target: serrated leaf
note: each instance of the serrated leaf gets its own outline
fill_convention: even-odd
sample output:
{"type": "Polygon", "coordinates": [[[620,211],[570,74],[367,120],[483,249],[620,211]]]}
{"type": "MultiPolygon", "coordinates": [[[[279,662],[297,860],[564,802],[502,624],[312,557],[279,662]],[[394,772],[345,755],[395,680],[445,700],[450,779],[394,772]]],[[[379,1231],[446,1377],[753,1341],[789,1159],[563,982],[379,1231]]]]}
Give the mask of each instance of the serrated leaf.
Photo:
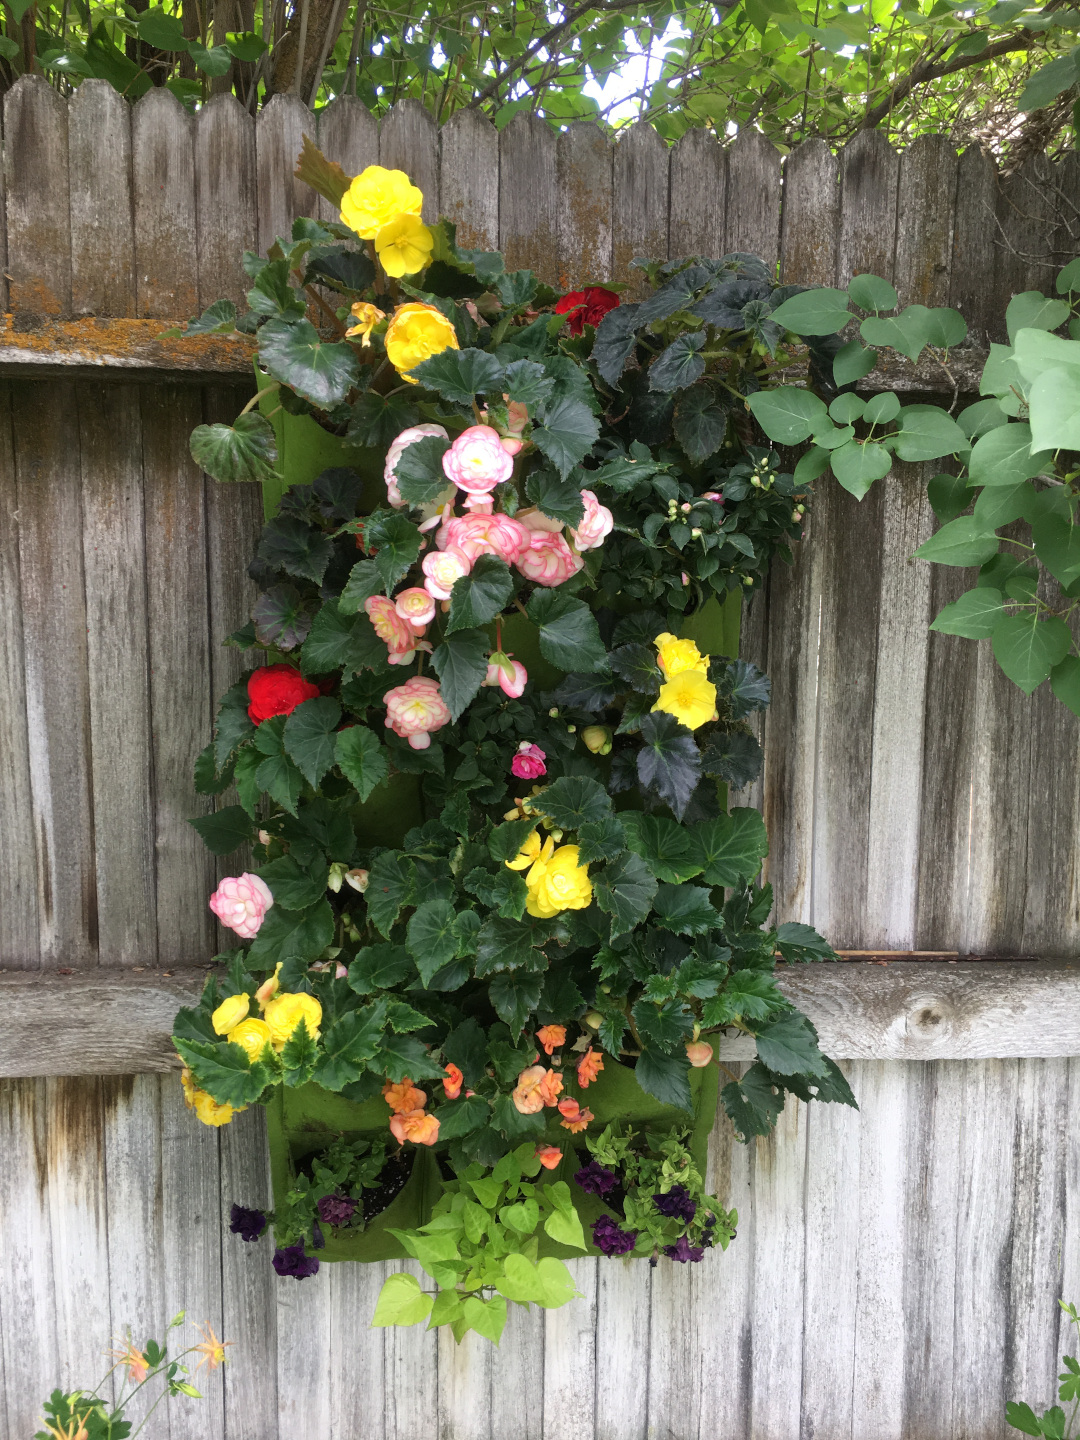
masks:
{"type": "Polygon", "coordinates": [[[721,1101],[739,1137],[746,1141],[755,1136],[768,1136],[784,1108],[785,1093],[782,1087],[778,1087],[762,1065],[754,1063],[744,1074],[739,1081],[730,1083],[721,1089],[721,1101]]]}
{"type": "Polygon", "coordinates": [[[253,968],[264,967],[272,969],[277,962],[291,960],[310,961],[316,959],[334,939],[334,915],[328,902],[323,899],[307,909],[300,911],[289,911],[275,906],[268,910],[249,952],[249,961],[253,968]]]}
{"type": "Polygon", "coordinates": [[[301,911],[315,904],[326,895],[328,868],[323,860],[312,864],[310,871],[302,868],[291,855],[284,855],[258,868],[257,874],[269,887],[276,903],[286,910],[301,911]]]}
{"type": "Polygon", "coordinates": [[[643,1090],[661,1102],[692,1113],[693,1103],[689,1085],[689,1063],[685,1054],[668,1054],[660,1050],[647,1046],[638,1057],[635,1067],[634,1077],[643,1090]]]}
{"type": "Polygon", "coordinates": [[[347,342],[324,341],[311,323],[304,318],[293,323],[272,319],[259,329],[259,363],[276,379],[284,383],[317,407],[327,410],[341,403],[358,381],[358,360],[353,346],[347,342]]]}
{"type": "Polygon", "coordinates": [[[702,751],[702,766],[704,774],[723,780],[735,789],[740,789],[756,780],[761,771],[763,760],[763,754],[759,743],[753,736],[739,731],[718,733],[711,737],[702,751]]]}
{"type": "Polygon", "coordinates": [[[538,953],[533,944],[534,935],[532,929],[518,921],[490,915],[480,927],[476,940],[475,975],[482,979],[505,971],[535,968],[543,963],[543,956],[538,953]]]}
{"type": "Polygon", "coordinates": [[[503,365],[493,353],[475,348],[451,349],[443,351],[418,365],[409,372],[422,386],[457,404],[469,406],[477,395],[492,394],[501,397],[504,390],[505,374],[503,365]]]}
{"type": "Polygon", "coordinates": [[[221,423],[197,426],[193,431],[190,440],[190,452],[195,463],[219,482],[263,481],[275,478],[275,465],[278,457],[275,434],[270,423],[258,412],[250,412],[240,416],[232,426],[221,423]]]}
{"type": "Polygon", "coordinates": [[[417,527],[402,514],[391,511],[378,511],[365,526],[364,535],[366,547],[375,549],[375,563],[388,595],[419,556],[424,539],[417,527]]]}
{"type": "Polygon", "coordinates": [[[584,402],[575,397],[555,397],[543,407],[542,424],[533,430],[532,441],[564,478],[589,454],[599,435],[599,425],[596,417],[584,402]]]}
{"type": "Polygon", "coordinates": [[[706,336],[704,331],[680,334],[651,364],[648,371],[648,381],[650,390],[664,393],[687,388],[700,379],[704,371],[705,361],[699,353],[705,343],[706,336]]]}
{"type": "Polygon", "coordinates": [[[386,665],[386,648],[375,632],[366,614],[348,615],[342,613],[337,601],[327,601],[317,613],[301,652],[301,667],[307,675],[318,675],[341,668],[347,675],[364,668],[380,670],[386,665]]]}
{"type": "Polygon", "coordinates": [[[383,395],[369,390],[360,395],[353,405],[346,438],[349,444],[364,447],[386,448],[401,431],[418,423],[420,416],[417,407],[402,394],[383,395]]]}
{"type": "Polygon", "coordinates": [[[584,602],[554,589],[538,588],[533,594],[527,606],[528,617],[539,628],[539,645],[541,653],[551,664],[564,671],[594,672],[607,670],[607,655],[594,614],[584,602]]]}
{"type": "Polygon", "coordinates": [[[635,347],[637,329],[646,322],[639,318],[640,303],[622,304],[605,315],[597,328],[591,357],[603,379],[617,388],[627,360],[635,347]]]}
{"type": "Polygon", "coordinates": [[[393,851],[384,851],[375,857],[369,871],[369,882],[365,896],[368,912],[372,922],[384,937],[388,937],[402,907],[407,901],[410,891],[409,879],[402,865],[400,853],[393,851]]]}
{"type": "Polygon", "coordinates": [[[772,1074],[823,1077],[828,1073],[824,1058],[821,1054],[815,1029],[805,1015],[795,1011],[778,1017],[757,1033],[755,1038],[758,1058],[772,1074]]]}
{"type": "Polygon", "coordinates": [[[451,443],[443,437],[427,435],[413,441],[401,453],[394,468],[401,497],[410,505],[423,505],[433,503],[451,484],[443,467],[442,460],[451,443]]]}
{"type": "Polygon", "coordinates": [[[750,880],[756,875],[768,851],[768,838],[763,818],[758,810],[747,807],[736,807],[730,813],[699,823],[690,832],[691,852],[701,871],[703,880],[710,885],[734,886],[742,880],[750,880]]]}
{"type": "Polygon", "coordinates": [[[265,1063],[259,1060],[252,1062],[240,1046],[222,1041],[215,1043],[191,1040],[174,1035],[173,1040],[178,1052],[199,1085],[209,1091],[218,1102],[239,1107],[254,1104],[271,1080],[271,1071],[265,1063]]]}
{"type": "Polygon", "coordinates": [[[619,819],[613,815],[607,815],[600,821],[583,823],[578,832],[579,864],[586,865],[614,859],[627,848],[625,831],[619,819]]]}
{"type": "Polygon", "coordinates": [[[731,411],[706,382],[690,386],[678,399],[673,424],[675,436],[693,464],[701,464],[719,449],[726,436],[731,411]]]}
{"type": "Polygon", "coordinates": [[[570,477],[559,475],[545,468],[533,472],[528,478],[526,485],[526,495],[544,514],[569,526],[578,526],[584,515],[584,504],[580,488],[570,477]]]}
{"type": "Polygon", "coordinates": [[[301,645],[310,631],[314,612],[314,608],[292,584],[283,584],[272,587],[258,597],[252,611],[256,639],[263,645],[274,646],[280,650],[289,650],[301,645]]]}
{"type": "Polygon", "coordinates": [[[240,805],[225,807],[208,815],[193,818],[189,822],[196,830],[208,848],[216,855],[230,854],[242,844],[250,843],[254,837],[254,826],[252,820],[240,805]]]}
{"type": "Polygon", "coordinates": [[[319,697],[303,702],[290,713],[285,722],[283,737],[285,751],[313,787],[317,787],[335,759],[335,729],[341,718],[341,711],[339,703],[330,697],[319,697]]]}
{"type": "Polygon", "coordinates": [[[470,572],[459,577],[452,586],[447,627],[447,634],[488,624],[508,605],[516,589],[515,581],[505,560],[493,554],[484,554],[477,557],[470,572]]]}
{"type": "Polygon", "coordinates": [[[487,674],[487,657],[490,644],[486,631],[481,629],[471,629],[448,635],[432,654],[432,665],[439,677],[442,698],[450,710],[452,719],[456,721],[476,695],[487,674]]]}
{"type": "Polygon", "coordinates": [[[627,851],[594,878],[594,898],[601,910],[611,917],[611,940],[630,931],[647,917],[659,884],[644,860],[632,852],[627,851]]]}
{"type": "Polygon", "coordinates": [[[416,975],[416,967],[404,946],[386,943],[366,947],[360,950],[348,969],[348,985],[359,995],[367,995],[381,989],[389,989],[416,975]]]}
{"type": "Polygon", "coordinates": [[[280,514],[265,525],[258,547],[258,558],[271,568],[284,570],[290,575],[309,580],[320,586],[333,552],[332,542],[323,532],[295,517],[280,514]]]}
{"type": "Polygon", "coordinates": [[[456,955],[457,939],[454,927],[457,914],[450,902],[444,899],[425,900],[418,906],[408,923],[406,945],[419,973],[422,983],[426,986],[433,976],[456,955]]]}
{"type": "Polygon", "coordinates": [[[576,775],[563,777],[547,787],[537,801],[537,805],[556,827],[565,830],[578,830],[584,823],[602,821],[611,814],[611,800],[603,786],[591,778],[576,775]]]}
{"type": "Polygon", "coordinates": [[[681,819],[701,776],[701,756],[692,734],[673,717],[663,711],[646,715],[641,722],[640,734],[643,743],[637,757],[637,770],[640,782],[668,804],[677,818],[681,819]]]}
{"type": "Polygon", "coordinates": [[[542,975],[520,970],[497,974],[489,986],[489,995],[493,1006],[499,1018],[510,1027],[512,1037],[516,1040],[539,1003],[543,980],[542,975]]]}
{"type": "Polygon", "coordinates": [[[626,811],[620,816],[630,849],[644,860],[659,881],[677,884],[688,880],[699,873],[702,867],[700,861],[694,856],[690,833],[688,829],[665,817],[648,815],[635,811],[626,811]]]}
{"type": "Polygon", "coordinates": [[[692,936],[704,934],[719,926],[721,917],[711,903],[708,890],[700,885],[684,884],[660,884],[653,902],[653,911],[658,925],[677,934],[692,936]]]}

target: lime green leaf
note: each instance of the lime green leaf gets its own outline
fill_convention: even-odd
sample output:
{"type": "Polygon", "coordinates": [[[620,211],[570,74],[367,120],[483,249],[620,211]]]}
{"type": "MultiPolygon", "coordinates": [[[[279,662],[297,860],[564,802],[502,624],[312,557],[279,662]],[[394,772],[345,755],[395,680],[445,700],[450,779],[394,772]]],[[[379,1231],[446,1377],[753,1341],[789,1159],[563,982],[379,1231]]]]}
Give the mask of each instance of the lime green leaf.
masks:
{"type": "Polygon", "coordinates": [[[1052,331],[1059,327],[1068,319],[1071,312],[1067,302],[1050,298],[1037,291],[1027,291],[1013,296],[1006,310],[1006,326],[1010,343],[1015,343],[1017,332],[1023,329],[1036,329],[1052,331]]]}
{"type": "Polygon", "coordinates": [[[411,1273],[399,1272],[387,1278],[380,1292],[371,1324],[373,1328],[394,1325],[410,1326],[428,1318],[432,1310],[433,1298],[422,1291],[418,1280],[411,1273]]]}
{"type": "Polygon", "coordinates": [[[848,308],[848,292],[821,286],[787,298],[772,314],[770,320],[797,335],[804,336],[832,335],[838,332],[853,318],[848,308]]]}
{"type": "Polygon", "coordinates": [[[462,1317],[467,1329],[471,1329],[498,1346],[505,1325],[507,1316],[506,1299],[500,1296],[493,1297],[486,1301],[475,1295],[469,1295],[462,1302],[462,1317]]]}
{"type": "Polygon", "coordinates": [[[508,1299],[521,1303],[535,1303],[544,1308],[558,1308],[580,1296],[573,1279],[563,1262],[553,1257],[545,1257],[534,1266],[523,1254],[511,1253],[503,1262],[504,1276],[496,1282],[496,1289],[508,1299]]]}

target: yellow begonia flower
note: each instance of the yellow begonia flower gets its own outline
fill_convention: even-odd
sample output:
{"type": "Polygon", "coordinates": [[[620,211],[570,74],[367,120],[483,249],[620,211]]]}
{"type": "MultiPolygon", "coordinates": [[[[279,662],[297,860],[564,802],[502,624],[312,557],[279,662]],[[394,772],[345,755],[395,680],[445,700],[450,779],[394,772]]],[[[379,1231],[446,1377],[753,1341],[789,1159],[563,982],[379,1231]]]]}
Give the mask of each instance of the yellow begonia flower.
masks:
{"type": "Polygon", "coordinates": [[[434,243],[432,233],[416,215],[403,214],[397,216],[381,228],[375,238],[375,247],[378,258],[387,275],[396,278],[417,273],[430,263],[434,243]]]}
{"type": "Polygon", "coordinates": [[[248,1016],[250,1006],[250,997],[246,994],[237,994],[228,997],[212,1012],[211,1021],[216,1034],[225,1035],[248,1016]]]}
{"type": "Polygon", "coordinates": [[[419,302],[411,302],[398,307],[391,320],[385,336],[385,345],[388,358],[404,379],[410,383],[418,383],[408,372],[425,360],[450,348],[459,348],[456,333],[452,322],[433,306],[419,302]]]}
{"type": "Polygon", "coordinates": [[[340,219],[363,239],[373,239],[387,223],[402,214],[420,216],[423,200],[422,192],[412,184],[405,171],[391,170],[376,165],[368,167],[353,179],[341,202],[340,219]]]}
{"type": "Polygon", "coordinates": [[[362,339],[362,344],[365,348],[370,345],[370,335],[375,326],[385,317],[384,312],[370,302],[358,301],[351,306],[351,313],[356,322],[346,330],[346,337],[350,338],[360,335],[362,339]]]}
{"type": "Polygon", "coordinates": [[[593,891],[587,868],[579,864],[579,848],[575,845],[567,845],[554,849],[550,839],[546,842],[540,857],[532,866],[526,877],[528,889],[526,910],[535,917],[549,919],[568,909],[584,909],[591,903],[593,891]]]}
{"type": "Polygon", "coordinates": [[[194,1111],[198,1119],[204,1124],[219,1127],[230,1122],[234,1115],[247,1107],[235,1107],[215,1101],[209,1093],[196,1086],[191,1071],[185,1066],[180,1077],[186,1106],[194,1111]]]}
{"type": "Polygon", "coordinates": [[[658,650],[658,663],[668,680],[691,669],[707,676],[708,658],[701,655],[695,642],[689,639],[681,639],[666,631],[653,640],[658,650]]]}
{"type": "Polygon", "coordinates": [[[716,688],[699,670],[684,670],[661,686],[658,700],[651,708],[653,712],[661,711],[671,714],[683,725],[693,731],[716,716],[716,688]]]}
{"type": "Polygon", "coordinates": [[[230,1042],[240,1045],[251,1060],[255,1060],[272,1041],[270,1027],[262,1020],[255,1018],[249,1018],[242,1021],[229,1032],[227,1037],[230,1042]]]}
{"type": "Polygon", "coordinates": [[[538,831],[534,830],[526,839],[522,845],[516,858],[505,862],[507,867],[516,870],[525,870],[540,856],[541,844],[538,831]]]}
{"type": "Polygon", "coordinates": [[[320,1034],[319,1026],[322,1018],[322,1006],[314,996],[303,992],[295,993],[284,992],[279,994],[266,1005],[263,1018],[269,1028],[271,1042],[275,1050],[280,1051],[301,1022],[305,1023],[311,1038],[317,1040],[320,1034]]]}

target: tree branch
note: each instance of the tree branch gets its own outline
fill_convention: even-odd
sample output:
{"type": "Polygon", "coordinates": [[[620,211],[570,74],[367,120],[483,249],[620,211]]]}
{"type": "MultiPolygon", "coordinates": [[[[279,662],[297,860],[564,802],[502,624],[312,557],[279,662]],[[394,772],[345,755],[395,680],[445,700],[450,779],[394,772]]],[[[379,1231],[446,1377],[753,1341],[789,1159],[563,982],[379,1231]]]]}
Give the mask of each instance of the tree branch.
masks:
{"type": "Polygon", "coordinates": [[[864,130],[874,128],[891,113],[898,103],[904,100],[917,87],[1011,52],[1031,48],[1037,38],[1034,32],[1023,30],[1016,35],[989,45],[979,54],[958,56],[941,64],[928,60],[918,63],[890,92],[889,96],[867,111],[858,128],[864,130]]]}

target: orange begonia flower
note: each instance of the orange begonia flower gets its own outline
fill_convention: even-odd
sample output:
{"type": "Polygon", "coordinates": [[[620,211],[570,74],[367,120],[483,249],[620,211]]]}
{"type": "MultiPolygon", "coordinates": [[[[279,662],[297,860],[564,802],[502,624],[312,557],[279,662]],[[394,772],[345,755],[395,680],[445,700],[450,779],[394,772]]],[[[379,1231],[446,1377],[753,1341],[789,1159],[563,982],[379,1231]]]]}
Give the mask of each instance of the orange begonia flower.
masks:
{"type": "Polygon", "coordinates": [[[561,1161],[563,1152],[558,1147],[551,1145],[536,1146],[535,1155],[543,1167],[550,1170],[556,1168],[561,1161]]]}
{"type": "Polygon", "coordinates": [[[403,1113],[425,1108],[428,1094],[413,1085],[409,1077],[405,1077],[399,1082],[387,1081],[382,1090],[383,1097],[395,1113],[403,1113]]]}
{"type": "Polygon", "coordinates": [[[590,1047],[582,1057],[577,1067],[578,1082],[583,1089],[596,1080],[599,1074],[604,1068],[602,1054],[595,1051],[590,1047]]]}
{"type": "Polygon", "coordinates": [[[543,1066],[533,1065],[522,1070],[519,1075],[517,1085],[512,1093],[512,1099],[516,1109],[522,1114],[534,1114],[544,1107],[544,1098],[540,1091],[540,1086],[547,1072],[543,1066]]]}
{"type": "Polygon", "coordinates": [[[219,1340],[209,1324],[204,1324],[199,1327],[202,1331],[204,1336],[203,1341],[193,1347],[195,1351],[203,1356],[196,1367],[196,1371],[205,1364],[210,1372],[215,1370],[226,1361],[225,1347],[234,1343],[219,1340]]]}
{"type": "Polygon", "coordinates": [[[401,1145],[408,1141],[418,1145],[432,1145],[437,1142],[439,1130],[439,1120],[422,1109],[418,1108],[407,1112],[394,1114],[390,1120],[390,1129],[401,1145]]]}
{"type": "Polygon", "coordinates": [[[450,1100],[457,1099],[461,1092],[463,1081],[463,1072],[452,1062],[445,1067],[446,1079],[442,1082],[446,1098],[450,1100]]]}
{"type": "Polygon", "coordinates": [[[571,1097],[565,1097],[558,1105],[560,1113],[564,1118],[561,1122],[562,1127],[575,1134],[584,1131],[587,1126],[594,1118],[592,1112],[587,1108],[580,1107],[579,1102],[571,1097]]]}
{"type": "Polygon", "coordinates": [[[563,1088],[563,1076],[555,1070],[547,1070],[538,1087],[544,1106],[551,1107],[556,1104],[558,1096],[563,1088]]]}
{"type": "Polygon", "coordinates": [[[555,1048],[561,1047],[566,1041],[566,1027],[561,1025],[551,1024],[543,1026],[537,1033],[537,1037],[547,1055],[550,1056],[555,1048]]]}
{"type": "Polygon", "coordinates": [[[134,1384],[141,1384],[147,1377],[149,1366],[144,1356],[128,1338],[121,1349],[111,1351],[107,1354],[127,1369],[129,1381],[134,1384]]]}

